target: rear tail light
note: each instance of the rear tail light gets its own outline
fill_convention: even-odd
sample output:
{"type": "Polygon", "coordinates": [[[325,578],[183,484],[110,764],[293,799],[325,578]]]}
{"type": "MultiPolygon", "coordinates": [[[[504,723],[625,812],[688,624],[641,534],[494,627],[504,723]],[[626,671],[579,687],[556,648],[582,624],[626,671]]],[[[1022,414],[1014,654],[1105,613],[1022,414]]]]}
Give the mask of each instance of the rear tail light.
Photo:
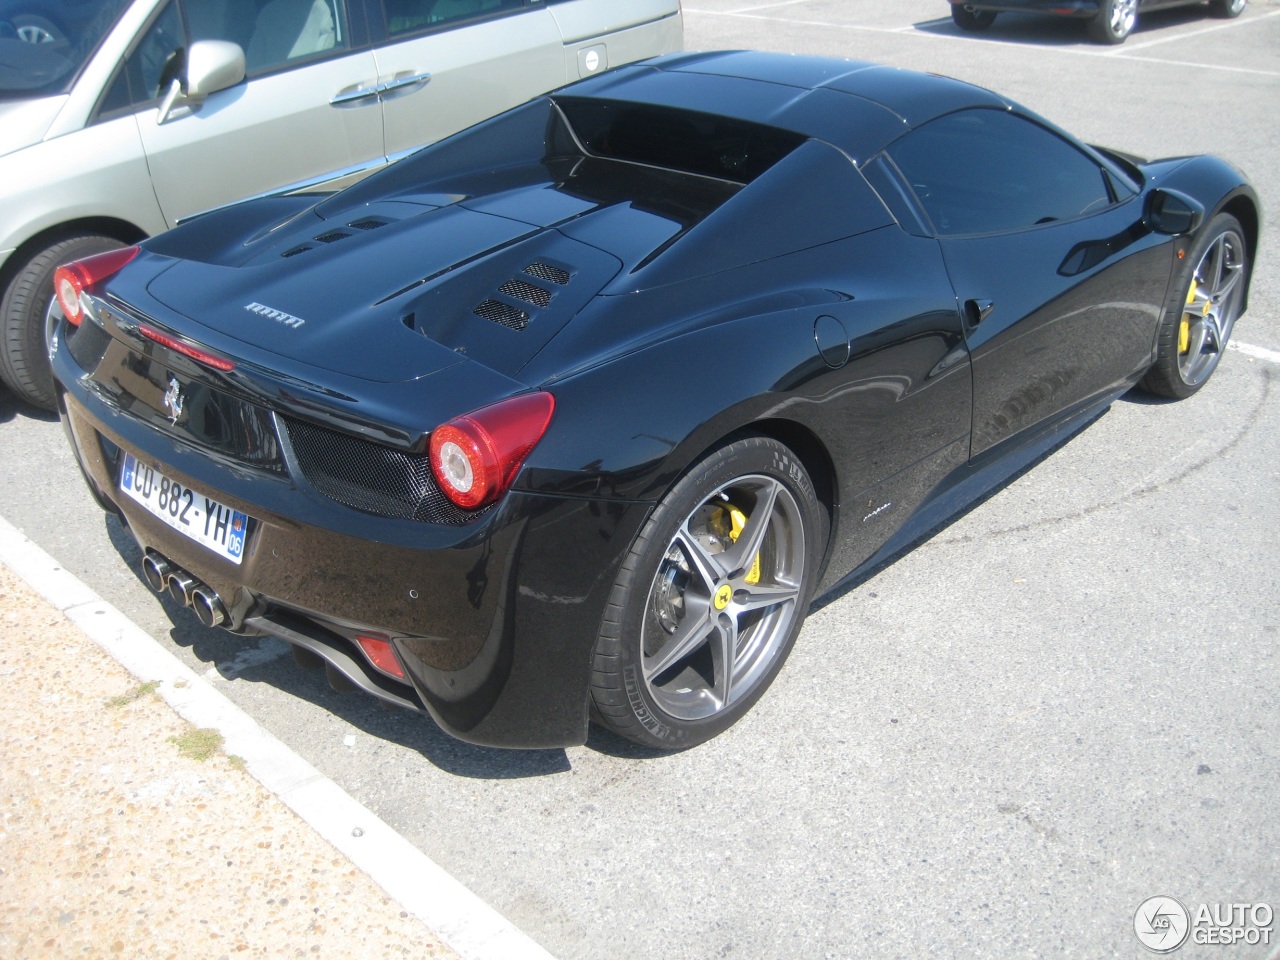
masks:
{"type": "Polygon", "coordinates": [[[82,293],[115,274],[138,255],[140,247],[130,246],[98,254],[57,268],[54,277],[55,294],[65,317],[74,326],[79,326],[85,315],[79,299],[82,293]]]}
{"type": "Polygon", "coordinates": [[[550,393],[540,392],[509,399],[454,419],[439,427],[431,434],[429,450],[430,465],[442,491],[456,505],[464,509],[476,509],[493,502],[506,491],[523,461],[545,433],[554,411],[554,398],[550,393]]]}

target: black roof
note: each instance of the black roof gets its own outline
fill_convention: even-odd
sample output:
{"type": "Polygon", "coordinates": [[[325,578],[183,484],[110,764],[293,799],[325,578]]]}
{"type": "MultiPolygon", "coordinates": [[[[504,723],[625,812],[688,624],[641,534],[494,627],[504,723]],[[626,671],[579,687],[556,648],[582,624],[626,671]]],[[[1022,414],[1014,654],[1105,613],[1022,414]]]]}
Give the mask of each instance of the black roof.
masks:
{"type": "Polygon", "coordinates": [[[875,154],[907,130],[943,114],[969,107],[981,106],[1005,109],[1012,104],[988,90],[955,79],[862,61],[750,51],[723,51],[719,52],[674,54],[625,67],[571,86],[565,93],[640,102],[715,113],[787,129],[834,144],[859,162],[875,154]]]}

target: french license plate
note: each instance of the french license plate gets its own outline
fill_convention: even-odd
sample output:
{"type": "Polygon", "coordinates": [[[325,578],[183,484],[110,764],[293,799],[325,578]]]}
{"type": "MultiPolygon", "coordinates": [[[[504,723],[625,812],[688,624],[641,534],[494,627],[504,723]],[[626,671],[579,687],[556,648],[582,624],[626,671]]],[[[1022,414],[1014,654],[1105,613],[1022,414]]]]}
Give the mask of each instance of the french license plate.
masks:
{"type": "Polygon", "coordinates": [[[249,517],[167,477],[159,470],[140,462],[126,452],[120,480],[121,490],[166,524],[236,564],[242,561],[249,517]]]}

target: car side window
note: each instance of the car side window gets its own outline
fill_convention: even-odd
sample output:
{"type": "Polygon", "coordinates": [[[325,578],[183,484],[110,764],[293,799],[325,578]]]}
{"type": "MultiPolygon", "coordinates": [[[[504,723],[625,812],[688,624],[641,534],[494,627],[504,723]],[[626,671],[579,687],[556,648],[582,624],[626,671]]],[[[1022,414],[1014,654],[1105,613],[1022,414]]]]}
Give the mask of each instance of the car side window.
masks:
{"type": "Polygon", "coordinates": [[[972,109],[937,118],[902,138],[887,151],[912,188],[940,236],[1013,231],[1056,221],[1072,219],[1108,207],[1114,199],[1103,169],[1092,158],[1056,134],[1024,118],[996,109],[972,109]]]}
{"type": "Polygon", "coordinates": [[[100,115],[105,116],[155,100],[162,96],[174,77],[180,72],[185,52],[186,41],[177,2],[170,2],[162,11],[143,35],[120,69],[107,92],[99,110],[100,115]]]}
{"type": "Polygon", "coordinates": [[[174,78],[180,75],[189,43],[204,40],[224,40],[237,43],[245,52],[247,74],[261,73],[349,46],[342,0],[205,0],[171,1],[157,16],[128,57],[107,92],[99,111],[102,115],[145,104],[163,96],[174,78]]]}
{"type": "MultiPolygon", "coordinates": [[[[339,0],[267,0],[257,11],[251,32],[242,44],[245,50],[247,71],[251,74],[276,68],[294,61],[348,48],[350,44],[343,3],[339,0]]],[[[194,39],[236,39],[245,18],[236,8],[254,7],[254,0],[224,0],[210,4],[208,0],[197,0],[189,6],[222,7],[222,20],[215,22],[215,33],[203,38],[192,21],[192,30],[194,39]]]]}
{"type": "Polygon", "coordinates": [[[387,36],[391,39],[427,31],[436,27],[479,18],[528,6],[527,0],[384,0],[387,36]]]}

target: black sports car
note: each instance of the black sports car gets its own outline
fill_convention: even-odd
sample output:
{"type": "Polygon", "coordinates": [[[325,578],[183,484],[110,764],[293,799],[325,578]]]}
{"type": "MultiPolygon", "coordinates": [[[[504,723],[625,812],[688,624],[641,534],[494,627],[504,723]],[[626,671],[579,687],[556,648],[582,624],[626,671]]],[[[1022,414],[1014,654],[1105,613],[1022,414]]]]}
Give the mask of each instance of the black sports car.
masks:
{"type": "MultiPolygon", "coordinates": [[[[962,29],[970,31],[984,30],[991,26],[1000,12],[1022,12],[1041,13],[1086,20],[1090,36],[1097,42],[1111,44],[1123,43],[1136,26],[1138,12],[1202,4],[1205,0],[950,0],[953,22],[962,29]]],[[[1209,9],[1215,17],[1234,18],[1243,12],[1248,0],[1208,0],[1209,9]]]]}
{"type": "Polygon", "coordinates": [[[1085,145],[1002,97],[954,80],[858,62],[739,52],[678,55],[624,68],[547,95],[431,147],[336,195],[267,197],[213,213],[145,243],[62,267],[55,282],[67,317],[52,345],[64,420],[92,492],[139,540],[147,582],[192,607],[203,622],[239,633],[277,635],[379,698],[429,712],[447,732],[476,743],[530,747],[583,743],[590,717],[643,744],[680,748],[715,736],[748,710],[782,666],[814,596],[893,554],[1063,438],[1136,383],[1165,396],[1188,397],[1212,375],[1245,302],[1259,227],[1258,198],[1239,172],[1212,156],[1145,162],[1085,145]]]}

